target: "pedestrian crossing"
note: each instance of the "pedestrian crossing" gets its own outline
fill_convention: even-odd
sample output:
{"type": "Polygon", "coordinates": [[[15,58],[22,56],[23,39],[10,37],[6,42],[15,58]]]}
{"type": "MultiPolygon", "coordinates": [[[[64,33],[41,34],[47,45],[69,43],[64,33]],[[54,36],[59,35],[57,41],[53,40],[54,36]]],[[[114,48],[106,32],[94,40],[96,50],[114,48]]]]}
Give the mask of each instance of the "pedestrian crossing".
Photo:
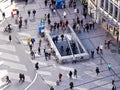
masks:
{"type": "MultiPolygon", "coordinates": [[[[37,28],[39,23],[40,18],[44,17],[44,13],[48,13],[49,11],[47,7],[45,7],[42,1],[43,0],[36,0],[36,2],[37,4],[32,4],[25,7],[26,6],[19,5],[19,9],[21,10],[21,13],[28,12],[26,11],[30,9],[32,10],[34,5],[36,5],[37,10],[37,14],[35,19],[34,21],[32,17],[29,18],[30,21],[28,21],[29,25],[28,24],[27,29],[23,24],[23,26],[20,32],[17,27],[15,30],[18,30],[16,37],[20,40],[21,44],[23,47],[26,53],[29,55],[30,61],[33,65],[32,67],[30,64],[30,67],[34,68],[35,63],[38,62],[39,64],[39,70],[37,70],[38,75],[41,76],[41,77],[45,84],[47,84],[50,86],[54,86],[56,90],[70,90],[69,87],[69,82],[72,81],[74,82],[74,90],[110,90],[112,85],[111,84],[111,78],[115,75],[109,71],[108,72],[107,66],[103,60],[103,62],[102,66],[100,63],[100,57],[98,56],[91,60],[86,62],[82,62],[74,64],[68,63],[70,64],[61,65],[56,63],[55,60],[56,59],[53,55],[51,58],[51,60],[46,61],[44,55],[44,48],[49,49],[50,49],[47,43],[44,38],[41,38],[38,34],[37,28]],[[27,44],[26,39],[28,38],[35,38],[36,41],[33,47],[33,50],[37,53],[35,54],[36,58],[33,60],[32,61],[30,55],[30,50],[27,44]],[[78,72],[78,75],[76,79],[73,75],[73,77],[74,78],[70,79],[68,74],[71,69],[72,73],[75,67],[76,68],[78,72]],[[61,83],[60,81],[60,86],[58,86],[57,87],[56,82],[58,79],[58,74],[61,73],[63,74],[63,78],[61,83]],[[38,55],[37,51],[38,47],[38,43],[39,39],[42,39],[41,51],[41,55],[38,55]],[[97,77],[94,69],[97,67],[98,66],[99,66],[101,71],[100,75],[97,77]],[[41,9],[43,10],[38,10],[41,9]]],[[[16,81],[18,78],[18,70],[26,72],[25,71],[27,70],[25,66],[21,64],[19,64],[19,60],[20,61],[18,57],[14,55],[10,55],[17,50],[13,47],[15,46],[3,45],[6,44],[8,41],[8,37],[6,36],[0,35],[0,50],[1,48],[0,56],[2,59],[6,59],[0,62],[0,68],[3,68],[4,66],[8,68],[12,68],[12,70],[16,69],[13,74],[13,72],[9,72],[14,78],[16,81]],[[9,51],[10,54],[9,54],[5,52],[3,55],[3,48],[4,50],[5,51],[9,51]],[[9,56],[9,62],[8,60],[7,56],[8,58],[9,56]],[[18,66],[22,68],[20,68],[16,67],[18,66]],[[2,45],[1,43],[2,40],[2,45]],[[14,66],[15,64],[15,68],[14,66]]],[[[73,18],[75,18],[74,9],[72,8],[66,10],[67,14],[67,19],[69,19],[71,26],[72,24],[73,18]]],[[[52,15],[51,22],[52,20],[52,25],[55,21],[59,22],[60,20],[58,16],[57,15],[52,15]]],[[[117,67],[113,68],[119,76],[119,70],[118,65],[117,67]]],[[[62,17],[63,19],[63,10],[58,10],[58,12],[62,17]]],[[[90,36],[90,34],[83,34],[79,35],[85,37],[90,36]]],[[[3,70],[3,73],[5,73],[3,76],[7,74],[9,71],[3,70]]],[[[29,82],[31,81],[30,77],[25,78],[28,79],[25,81],[29,82]]],[[[83,20],[83,16],[81,15],[82,11],[81,10],[79,15],[83,20]]],[[[86,18],[85,22],[89,22],[91,19],[86,18]]],[[[86,41],[87,44],[90,49],[90,47],[91,43],[88,43],[88,41],[86,41]]],[[[119,80],[118,77],[115,76],[115,80],[119,80]]],[[[115,84],[119,86],[119,81],[118,82],[114,82],[117,83],[115,84]]],[[[95,31],[95,33],[91,32],[96,35],[101,32],[96,33],[95,31]]],[[[21,16],[26,17],[26,13],[21,16]]],[[[1,34],[3,31],[2,32],[3,26],[2,29],[0,29],[1,34]]],[[[30,74],[33,74],[31,70],[30,74]]],[[[56,32],[57,33],[58,33],[57,29],[56,32]]],[[[109,60],[111,59],[109,58],[108,58],[109,60]]],[[[19,88],[15,89],[17,90],[19,88]]],[[[38,85],[39,81],[37,84],[38,85]]],[[[0,82],[1,84],[1,80],[0,82]]]]}
{"type": "MultiPolygon", "coordinates": [[[[103,72],[101,72],[101,74],[97,77],[93,67],[89,65],[86,65],[90,63],[84,62],[83,63],[81,62],[83,64],[74,65],[72,65],[74,68],[72,68],[71,69],[71,63],[70,65],[57,65],[57,66],[54,64],[46,64],[50,61],[47,62],[43,60],[42,61],[36,61],[38,62],[39,62],[39,66],[40,66],[39,70],[36,72],[45,80],[43,81],[51,86],[52,86],[56,87],[59,90],[61,88],[63,90],[67,87],[69,87],[69,83],[70,81],[74,81],[76,88],[75,86],[75,90],[79,90],[81,87],[81,89],[84,88],[82,89],[86,88],[86,90],[87,90],[91,89],[92,90],[91,88],[95,88],[95,86],[99,86],[98,87],[103,85],[103,87],[104,89],[102,90],[109,90],[111,86],[110,80],[111,82],[111,78],[114,76],[109,74],[111,73],[107,70],[103,72]],[[73,71],[74,69],[76,67],[78,70],[78,76],[77,78],[73,77],[74,78],[70,79],[68,74],[70,70],[73,71]],[[60,86],[56,86],[56,82],[58,79],[58,74],[61,73],[63,74],[63,79],[61,83],[60,81],[60,86]],[[81,70],[77,68],[78,66],[79,65],[79,68],[84,68],[84,72],[83,70],[82,72],[81,70]],[[91,68],[91,71],[86,69],[89,68],[91,68]],[[107,85],[108,85],[110,86],[106,88],[107,85]],[[52,76],[53,74],[54,76],[54,77],[52,76]],[[83,67],[87,67],[85,68],[83,67]],[[63,87],[60,87],[61,86],[63,87]]],[[[93,64],[97,66],[97,64],[93,62],[93,64]]],[[[34,63],[37,62],[35,61],[31,61],[34,63]]],[[[117,77],[116,80],[119,80],[117,77]]],[[[94,90],[95,90],[97,89],[92,89],[94,90]]]]}

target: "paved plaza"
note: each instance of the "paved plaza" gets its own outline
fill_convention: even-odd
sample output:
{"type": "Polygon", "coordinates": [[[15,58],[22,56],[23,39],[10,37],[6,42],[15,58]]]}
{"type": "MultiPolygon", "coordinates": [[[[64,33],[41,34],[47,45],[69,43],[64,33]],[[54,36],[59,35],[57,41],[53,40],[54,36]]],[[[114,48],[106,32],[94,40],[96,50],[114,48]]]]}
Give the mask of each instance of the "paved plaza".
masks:
{"type": "MultiPolygon", "coordinates": [[[[27,5],[26,6],[24,2],[20,2],[12,5],[6,8],[5,12],[8,13],[6,19],[1,22],[0,29],[0,90],[50,90],[50,87],[53,86],[55,90],[70,90],[69,85],[70,81],[74,83],[74,87],[73,90],[111,90],[112,86],[112,82],[111,84],[113,77],[115,80],[115,84],[117,88],[117,90],[120,90],[120,56],[117,52],[117,46],[115,40],[109,35],[107,36],[104,29],[98,24],[95,24],[95,29],[88,32],[83,32],[83,30],[79,33],[75,30],[76,34],[79,38],[90,55],[91,50],[95,50],[95,54],[94,58],[89,57],[91,58],[88,60],[82,61],[75,64],[69,63],[62,64],[58,64],[55,57],[51,55],[51,59],[46,61],[45,58],[44,53],[44,49],[48,50],[49,52],[50,47],[49,47],[47,42],[44,37],[41,37],[38,33],[38,26],[40,23],[40,19],[44,18],[44,14],[46,14],[50,13],[51,15],[51,22],[53,25],[55,21],[58,22],[62,19],[63,21],[64,19],[63,14],[63,10],[59,9],[57,10],[56,15],[51,13],[51,11],[48,6],[46,7],[45,8],[44,1],[45,0],[34,0],[34,2],[27,5]],[[15,18],[11,18],[11,14],[10,12],[13,8],[13,7],[17,8],[20,12],[20,16],[24,19],[28,19],[28,23],[27,27],[23,24],[22,28],[19,32],[18,26],[19,25],[15,24],[15,20],[16,16],[13,17],[15,18]],[[96,53],[96,49],[100,44],[104,44],[104,40],[110,40],[112,41],[112,45],[110,45],[110,49],[104,48],[103,50],[103,54],[98,54],[96,53]],[[27,38],[35,38],[35,43],[33,47],[33,51],[36,52],[35,55],[36,56],[34,60],[31,59],[30,52],[28,45],[26,41],[27,38]],[[3,32],[3,30],[9,23],[11,24],[13,29],[11,33],[3,32]],[[70,69],[73,73],[74,69],[77,69],[77,79],[73,76],[71,80],[68,75],[69,73],[70,69]],[[25,82],[23,83],[19,83],[19,73],[24,73],[25,75],[25,82]],[[27,13],[28,11],[29,10],[33,11],[31,10],[35,9],[36,11],[36,15],[34,19],[32,15],[29,18],[27,13]],[[56,85],[56,80],[57,82],[58,78],[59,73],[62,73],[63,77],[61,82],[59,86],[56,85]],[[41,45],[41,54],[39,55],[38,56],[37,51],[39,44],[39,42],[40,38],[42,42],[41,45]],[[12,82],[10,85],[6,85],[5,78],[7,74],[12,82]],[[107,67],[108,62],[112,64],[112,68],[110,72],[107,67]],[[95,70],[98,66],[100,70],[100,73],[97,77],[95,70]],[[38,71],[35,68],[35,63],[38,62],[40,67],[38,71]],[[12,37],[12,42],[9,42],[8,36],[11,35],[12,37]]],[[[70,0],[66,0],[66,4],[67,6],[65,10],[67,14],[67,18],[69,22],[70,25],[72,26],[73,19],[75,18],[74,8],[68,8],[68,1],[70,0]]],[[[82,6],[79,0],[77,0],[77,7],[80,10],[79,17],[83,18],[82,13],[82,6]]],[[[87,15],[87,19],[84,19],[84,23],[88,22],[93,20],[88,16],[87,15]]],[[[49,28],[46,20],[46,25],[45,29],[49,31],[49,28]]],[[[55,33],[59,33],[62,31],[55,31],[55,33]]]]}

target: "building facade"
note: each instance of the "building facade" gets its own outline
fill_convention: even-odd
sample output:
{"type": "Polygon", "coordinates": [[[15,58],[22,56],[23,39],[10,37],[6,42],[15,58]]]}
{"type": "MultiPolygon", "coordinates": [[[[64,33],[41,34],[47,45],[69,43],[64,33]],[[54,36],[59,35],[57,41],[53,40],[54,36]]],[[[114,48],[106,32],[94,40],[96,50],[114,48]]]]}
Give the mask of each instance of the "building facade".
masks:
{"type": "Polygon", "coordinates": [[[106,31],[107,32],[109,32],[118,42],[119,38],[119,34],[120,24],[119,26],[120,20],[120,0],[89,0],[88,3],[88,12],[93,19],[96,23],[100,23],[106,31]]]}

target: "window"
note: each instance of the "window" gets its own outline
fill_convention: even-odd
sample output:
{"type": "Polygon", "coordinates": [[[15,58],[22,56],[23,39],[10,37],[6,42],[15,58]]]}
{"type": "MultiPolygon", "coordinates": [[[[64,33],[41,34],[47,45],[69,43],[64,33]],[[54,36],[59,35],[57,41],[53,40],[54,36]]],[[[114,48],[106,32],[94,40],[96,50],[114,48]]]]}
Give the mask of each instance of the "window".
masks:
{"type": "MultiPolygon", "coordinates": [[[[119,13],[119,23],[120,21],[120,12],[119,13]]],[[[120,11],[120,9],[118,10],[120,11]]]]}
{"type": "Polygon", "coordinates": [[[106,0],[105,5],[105,9],[108,13],[108,0],[106,0]]]}
{"type": "Polygon", "coordinates": [[[111,17],[113,13],[113,5],[114,4],[110,3],[110,13],[111,17]]]}
{"type": "Polygon", "coordinates": [[[103,8],[104,6],[104,0],[101,0],[101,4],[100,7],[103,8]]]}
{"type": "Polygon", "coordinates": [[[114,15],[115,19],[117,19],[118,11],[118,9],[115,5],[115,17],[114,15]]]}

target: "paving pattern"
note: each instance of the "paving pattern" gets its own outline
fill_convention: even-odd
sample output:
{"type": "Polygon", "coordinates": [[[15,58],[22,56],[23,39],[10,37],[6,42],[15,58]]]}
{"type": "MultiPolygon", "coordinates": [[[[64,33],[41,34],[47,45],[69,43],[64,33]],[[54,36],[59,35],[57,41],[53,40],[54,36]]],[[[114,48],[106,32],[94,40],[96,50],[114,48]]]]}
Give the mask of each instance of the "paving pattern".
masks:
{"type": "MultiPolygon", "coordinates": [[[[15,23],[15,18],[13,19],[10,17],[6,19],[7,21],[3,23],[0,27],[1,28],[0,35],[0,60],[1,58],[0,65],[0,73],[2,73],[2,75],[0,75],[1,80],[0,81],[0,90],[3,86],[4,88],[5,81],[4,76],[9,75],[13,83],[4,90],[24,90],[30,83],[34,78],[36,71],[34,68],[34,64],[39,61],[39,65],[40,69],[36,72],[38,73],[38,77],[34,84],[28,89],[31,90],[49,90],[49,87],[52,86],[57,90],[69,90],[69,82],[73,81],[75,86],[73,90],[111,90],[112,86],[111,82],[114,77],[115,79],[115,84],[118,90],[120,89],[120,60],[119,62],[120,56],[116,53],[112,53],[111,50],[116,50],[116,46],[111,45],[111,49],[104,49],[103,51],[103,55],[97,55],[95,52],[95,58],[93,59],[88,60],[80,62],[78,62],[75,64],[67,63],[62,65],[57,63],[55,57],[53,56],[52,55],[51,60],[46,61],[43,52],[45,47],[48,51],[50,49],[45,39],[39,36],[38,33],[37,28],[40,22],[40,21],[44,16],[44,14],[46,14],[50,12],[49,8],[44,6],[44,0],[34,0],[34,3],[25,6],[23,2],[21,2],[14,7],[17,7],[20,11],[20,13],[24,20],[26,17],[28,20],[28,24],[27,29],[23,24],[23,26],[20,32],[18,29],[18,27],[15,23]],[[35,38],[36,41],[32,49],[36,52],[36,56],[35,60],[31,60],[29,48],[26,42],[27,37],[28,38],[35,38]],[[2,30],[7,24],[7,23],[11,23],[13,27],[13,31],[11,34],[13,38],[13,42],[9,43],[8,38],[9,33],[4,33],[2,30]],[[20,72],[25,73],[26,77],[26,82],[22,84],[19,84],[18,81],[19,80],[18,76],[20,72]],[[78,76],[77,78],[73,77],[73,79],[70,79],[68,75],[70,70],[72,71],[76,68],[78,72],[78,76]],[[33,11],[31,10],[36,9],[37,12],[35,18],[34,20],[32,14],[28,19],[27,11],[29,10],[33,11]],[[61,83],[60,81],[60,86],[56,86],[56,81],[58,80],[58,76],[59,72],[63,74],[63,78],[61,83]],[[37,55],[38,42],[40,38],[42,40],[41,49],[41,55],[37,55]],[[97,76],[95,72],[95,68],[98,66],[100,69],[100,74],[97,76]],[[112,64],[112,69],[110,72],[107,67],[108,62],[112,64]],[[18,40],[22,43],[21,44],[17,44],[18,40]],[[19,38],[18,39],[17,41],[15,37],[19,38]],[[100,62],[102,59],[102,65],[100,62]]],[[[105,39],[110,39],[114,41],[110,36],[106,36],[104,31],[103,28],[96,24],[95,29],[96,30],[92,30],[88,33],[86,32],[76,33],[82,42],[88,52],[90,53],[90,50],[95,50],[95,49],[98,45],[103,44],[105,39]]],[[[62,13],[63,15],[63,10],[57,10],[57,15],[52,15],[51,13],[51,20],[53,24],[56,20],[59,23],[60,19],[64,19],[62,13]]],[[[75,17],[74,10],[73,8],[67,8],[66,10],[67,14],[67,18],[69,21],[72,26],[72,21],[75,17]]],[[[81,18],[83,18],[81,14],[82,12],[82,6],[78,0],[78,4],[77,7],[81,10],[79,14],[81,18]]],[[[86,20],[83,21],[86,22],[92,20],[89,16],[88,16],[86,20]]],[[[47,25],[46,23],[46,29],[49,29],[47,25]]],[[[69,0],[66,0],[66,4],[67,2],[69,0]]]]}

